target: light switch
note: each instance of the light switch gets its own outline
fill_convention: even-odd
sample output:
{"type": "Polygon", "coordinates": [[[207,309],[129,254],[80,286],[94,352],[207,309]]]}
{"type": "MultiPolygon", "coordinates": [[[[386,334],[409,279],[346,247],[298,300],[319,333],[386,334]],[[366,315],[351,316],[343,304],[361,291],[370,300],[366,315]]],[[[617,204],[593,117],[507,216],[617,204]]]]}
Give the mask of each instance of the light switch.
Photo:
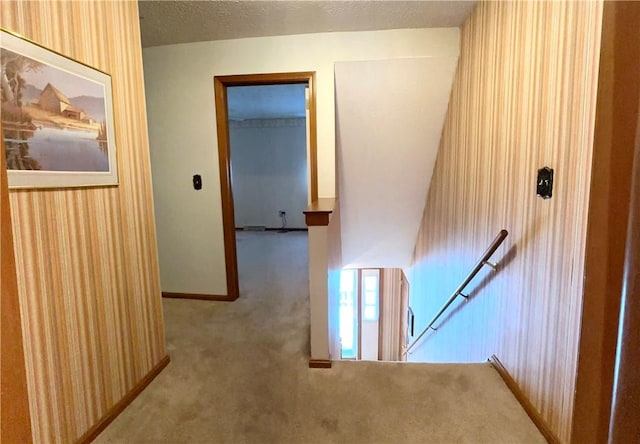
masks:
{"type": "Polygon", "coordinates": [[[554,170],[548,167],[543,168],[538,170],[537,183],[537,196],[544,199],[548,199],[552,197],[553,186],[553,182],[554,170]]]}
{"type": "Polygon", "coordinates": [[[200,190],[202,187],[202,180],[200,175],[197,174],[193,176],[193,186],[195,190],[200,190]]]}

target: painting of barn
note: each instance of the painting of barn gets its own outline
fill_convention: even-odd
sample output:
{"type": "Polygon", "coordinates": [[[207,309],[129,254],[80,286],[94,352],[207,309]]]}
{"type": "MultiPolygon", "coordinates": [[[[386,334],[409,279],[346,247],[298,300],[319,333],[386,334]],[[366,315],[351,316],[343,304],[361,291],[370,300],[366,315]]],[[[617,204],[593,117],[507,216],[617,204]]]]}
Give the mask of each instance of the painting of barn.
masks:
{"type": "Polygon", "coordinates": [[[49,83],[48,83],[40,95],[39,102],[40,108],[53,113],[60,114],[66,117],[78,120],[82,120],[85,119],[85,113],[82,109],[72,106],[70,100],[60,91],[49,83]]]}

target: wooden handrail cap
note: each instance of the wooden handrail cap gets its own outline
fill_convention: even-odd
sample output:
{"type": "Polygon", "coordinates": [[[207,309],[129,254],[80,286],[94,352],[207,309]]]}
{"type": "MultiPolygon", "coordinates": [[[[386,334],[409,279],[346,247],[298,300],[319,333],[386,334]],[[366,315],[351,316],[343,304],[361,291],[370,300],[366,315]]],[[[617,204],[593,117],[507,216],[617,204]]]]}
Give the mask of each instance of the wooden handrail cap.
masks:
{"type": "Polygon", "coordinates": [[[336,198],[319,198],[311,203],[303,212],[305,215],[305,219],[307,226],[328,226],[330,219],[330,217],[333,212],[336,202],[336,198]]]}

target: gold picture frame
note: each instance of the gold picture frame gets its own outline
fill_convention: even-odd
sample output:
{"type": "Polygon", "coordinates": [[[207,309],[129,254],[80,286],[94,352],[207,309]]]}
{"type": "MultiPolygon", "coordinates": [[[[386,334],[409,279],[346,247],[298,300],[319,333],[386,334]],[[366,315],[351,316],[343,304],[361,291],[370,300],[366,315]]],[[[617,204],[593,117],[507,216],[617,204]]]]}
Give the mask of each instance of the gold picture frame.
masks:
{"type": "Polygon", "coordinates": [[[0,113],[6,150],[8,184],[10,188],[61,188],[118,185],[118,179],[111,76],[103,72],[58,53],[5,29],[0,28],[0,113]]]}

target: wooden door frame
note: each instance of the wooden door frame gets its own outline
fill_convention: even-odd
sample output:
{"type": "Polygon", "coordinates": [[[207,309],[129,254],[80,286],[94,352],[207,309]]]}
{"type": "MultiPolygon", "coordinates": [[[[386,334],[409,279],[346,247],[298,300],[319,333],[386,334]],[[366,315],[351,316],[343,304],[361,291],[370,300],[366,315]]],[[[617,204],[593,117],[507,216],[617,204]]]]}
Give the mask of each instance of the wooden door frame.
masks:
{"type": "Polygon", "coordinates": [[[362,360],[362,355],[361,351],[362,347],[362,273],[362,269],[358,267],[356,275],[356,314],[357,312],[356,318],[357,328],[356,332],[357,336],[357,349],[356,360],[362,360]]]}
{"type": "Polygon", "coordinates": [[[400,304],[401,308],[400,313],[400,328],[399,361],[407,361],[407,354],[404,353],[404,349],[408,344],[408,316],[410,304],[410,295],[409,291],[410,289],[408,280],[403,270],[401,270],[400,287],[400,304]],[[403,291],[406,287],[406,297],[405,299],[403,291]]]}
{"type": "MultiPolygon", "coordinates": [[[[26,369],[18,292],[12,227],[5,160],[5,149],[4,138],[0,138],[0,226],[2,249],[0,264],[1,277],[0,334],[0,346],[2,353],[0,368],[0,383],[2,394],[0,404],[0,442],[9,442],[32,443],[32,436],[26,375],[26,369]]],[[[0,122],[0,135],[4,134],[0,122]]]]}
{"type": "Polygon", "coordinates": [[[640,109],[637,118],[629,223],[627,229],[627,236],[622,293],[614,374],[614,386],[611,407],[611,418],[609,424],[609,444],[640,442],[640,420],[637,413],[640,409],[640,379],[638,371],[640,367],[640,356],[637,352],[640,347],[640,189],[640,109]]]}
{"type": "Polygon", "coordinates": [[[640,19],[640,3],[628,2],[605,2],[603,6],[602,28],[592,167],[585,259],[584,286],[573,416],[571,443],[596,444],[607,442],[609,434],[618,330],[627,237],[627,224],[630,211],[631,179],[640,94],[638,75],[640,71],[640,37],[637,32],[637,24],[640,19]]]}
{"type": "Polygon", "coordinates": [[[283,84],[308,84],[309,90],[308,106],[309,110],[309,158],[310,196],[312,202],[318,200],[317,151],[316,94],[315,72],[290,72],[286,73],[256,74],[220,76],[214,76],[214,85],[219,164],[224,242],[227,289],[227,297],[222,300],[233,301],[239,297],[239,288],[236,243],[234,206],[231,179],[231,161],[228,118],[227,88],[237,86],[253,86],[283,84]]]}

